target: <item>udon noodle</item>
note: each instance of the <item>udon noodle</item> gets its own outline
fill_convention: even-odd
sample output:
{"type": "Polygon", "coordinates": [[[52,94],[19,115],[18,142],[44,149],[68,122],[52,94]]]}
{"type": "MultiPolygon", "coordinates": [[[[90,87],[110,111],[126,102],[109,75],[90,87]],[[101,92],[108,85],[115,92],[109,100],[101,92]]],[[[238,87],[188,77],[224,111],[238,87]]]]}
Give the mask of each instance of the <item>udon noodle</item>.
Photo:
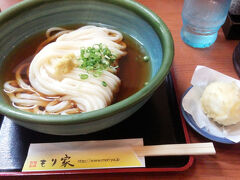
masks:
{"type": "MultiPolygon", "coordinates": [[[[113,102],[114,98],[120,87],[121,81],[116,74],[117,73],[118,61],[121,57],[126,55],[126,45],[123,41],[123,37],[121,33],[115,30],[102,27],[90,26],[85,26],[73,31],[60,28],[52,28],[46,31],[46,35],[47,39],[39,46],[33,59],[30,64],[24,64],[19,67],[16,72],[16,80],[7,81],[4,85],[4,90],[8,95],[12,103],[15,107],[29,112],[33,112],[39,114],[70,114],[83,112],[87,112],[100,109],[109,105],[113,102]],[[81,65],[81,49],[86,49],[90,47],[100,48],[100,45],[108,48],[115,58],[115,60],[109,68],[102,70],[101,74],[97,76],[89,70],[80,67],[81,65]],[[27,71],[28,77],[22,77],[23,71],[27,71]],[[83,79],[80,75],[85,75],[83,79]]],[[[110,57],[102,57],[106,58],[110,57]]]]}

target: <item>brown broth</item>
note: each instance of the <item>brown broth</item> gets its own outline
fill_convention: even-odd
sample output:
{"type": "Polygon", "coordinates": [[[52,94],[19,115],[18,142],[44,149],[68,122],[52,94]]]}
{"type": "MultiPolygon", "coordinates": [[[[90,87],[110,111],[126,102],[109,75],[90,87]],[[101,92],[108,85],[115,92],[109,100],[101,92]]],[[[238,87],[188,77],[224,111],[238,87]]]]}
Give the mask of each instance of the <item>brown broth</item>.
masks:
{"type": "MultiPolygon", "coordinates": [[[[119,70],[117,75],[121,80],[121,85],[120,90],[116,98],[116,102],[120,101],[130,96],[140,90],[149,79],[151,74],[150,61],[146,63],[143,59],[144,56],[146,56],[146,52],[142,45],[128,35],[124,34],[124,41],[127,45],[127,55],[119,60],[119,70]]],[[[20,46],[16,47],[14,51],[6,58],[8,58],[4,68],[4,82],[15,79],[16,69],[22,64],[28,62],[30,63],[34,56],[34,54],[37,48],[45,39],[45,31],[44,33],[40,33],[32,37],[25,40],[20,46]]],[[[23,78],[27,74],[22,74],[23,78]]]]}
{"type": "Polygon", "coordinates": [[[145,83],[149,80],[151,72],[150,65],[150,61],[147,62],[143,60],[144,56],[146,56],[147,55],[145,50],[142,45],[135,40],[129,36],[124,34],[124,41],[127,45],[127,55],[120,59],[119,61],[119,65],[120,69],[118,75],[118,76],[121,80],[121,85],[119,93],[117,97],[117,102],[122,100],[130,96],[135,93],[143,87],[145,83]]]}

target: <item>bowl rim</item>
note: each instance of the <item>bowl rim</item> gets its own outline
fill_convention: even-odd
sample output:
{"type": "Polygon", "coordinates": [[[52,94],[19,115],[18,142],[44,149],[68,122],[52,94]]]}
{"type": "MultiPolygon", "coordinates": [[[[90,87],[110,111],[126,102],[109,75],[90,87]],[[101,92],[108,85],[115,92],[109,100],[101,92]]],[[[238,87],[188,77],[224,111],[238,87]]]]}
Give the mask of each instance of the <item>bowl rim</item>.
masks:
{"type": "MultiPolygon", "coordinates": [[[[142,101],[146,96],[150,96],[158,87],[164,80],[170,69],[173,60],[174,52],[174,45],[171,33],[170,32],[164,22],[152,11],[139,3],[132,0],[92,0],[95,1],[99,1],[114,4],[122,7],[132,11],[145,20],[153,28],[161,42],[163,54],[161,67],[156,74],[147,85],[134,94],[127,98],[121,101],[111,105],[102,109],[84,113],[69,115],[40,115],[26,112],[22,111],[8,105],[3,104],[0,101],[0,113],[14,120],[31,123],[38,124],[56,124],[60,125],[69,124],[74,124],[87,123],[91,121],[95,121],[101,119],[106,118],[114,114],[122,112],[142,101]],[[61,121],[59,121],[59,117],[61,116],[61,121]]],[[[0,14],[0,24],[4,23],[10,19],[28,8],[36,5],[40,3],[45,3],[52,2],[57,0],[26,0],[14,5],[0,14]]]]}

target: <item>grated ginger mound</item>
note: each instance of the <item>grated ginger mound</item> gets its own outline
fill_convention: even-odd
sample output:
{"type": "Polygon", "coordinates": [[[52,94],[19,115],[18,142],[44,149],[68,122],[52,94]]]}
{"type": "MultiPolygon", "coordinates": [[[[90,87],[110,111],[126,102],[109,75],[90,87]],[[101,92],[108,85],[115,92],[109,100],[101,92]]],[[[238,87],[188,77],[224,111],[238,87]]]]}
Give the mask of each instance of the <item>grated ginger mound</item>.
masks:
{"type": "Polygon", "coordinates": [[[210,84],[206,87],[204,91],[200,100],[201,102],[202,108],[205,114],[211,119],[222,125],[226,126],[235,124],[239,122],[240,122],[240,89],[234,82],[230,83],[217,81],[210,84]]]}
{"type": "Polygon", "coordinates": [[[54,64],[54,68],[55,72],[54,71],[55,76],[60,76],[64,74],[68,73],[72,70],[77,66],[76,60],[76,56],[74,54],[71,54],[64,56],[60,59],[54,64]]]}

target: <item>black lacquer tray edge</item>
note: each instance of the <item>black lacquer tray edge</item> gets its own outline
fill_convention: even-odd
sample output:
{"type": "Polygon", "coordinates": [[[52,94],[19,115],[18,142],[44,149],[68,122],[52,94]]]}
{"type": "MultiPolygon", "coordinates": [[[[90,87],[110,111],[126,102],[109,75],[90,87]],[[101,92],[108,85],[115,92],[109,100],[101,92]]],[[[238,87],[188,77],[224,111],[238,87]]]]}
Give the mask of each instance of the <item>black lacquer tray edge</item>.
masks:
{"type": "MultiPolygon", "coordinates": [[[[184,166],[178,167],[169,167],[163,168],[159,167],[155,168],[122,168],[102,169],[81,170],[61,171],[53,171],[33,172],[0,172],[0,177],[3,176],[24,176],[43,175],[52,175],[69,174],[67,175],[74,174],[93,174],[114,173],[137,173],[146,172],[144,173],[151,172],[178,172],[185,171],[191,167],[194,161],[194,157],[193,156],[189,156],[189,160],[188,161],[184,166]]],[[[169,84],[171,88],[170,89],[169,94],[171,94],[171,98],[175,103],[176,101],[176,108],[178,108],[178,110],[180,117],[181,122],[183,129],[184,134],[186,141],[186,143],[190,143],[190,139],[188,134],[187,127],[182,114],[180,110],[179,109],[179,103],[177,100],[174,87],[175,84],[174,73],[172,69],[167,78],[170,83],[169,84]]]]}

